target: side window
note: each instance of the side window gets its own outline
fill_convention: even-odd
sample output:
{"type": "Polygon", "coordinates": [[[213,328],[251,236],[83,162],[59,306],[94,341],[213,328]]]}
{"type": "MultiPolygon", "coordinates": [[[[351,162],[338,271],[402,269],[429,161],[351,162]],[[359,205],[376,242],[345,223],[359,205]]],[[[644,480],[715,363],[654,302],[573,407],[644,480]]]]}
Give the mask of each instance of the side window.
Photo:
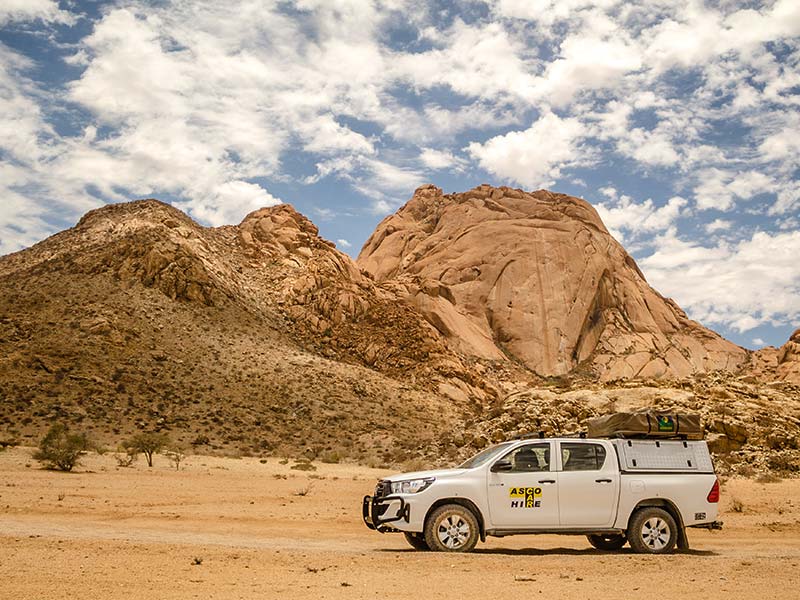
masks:
{"type": "Polygon", "coordinates": [[[503,458],[510,461],[513,467],[511,472],[538,472],[550,470],[550,443],[539,443],[522,446],[513,450],[503,458]]]}
{"type": "Polygon", "coordinates": [[[606,451],[604,447],[598,444],[582,443],[569,443],[561,442],[562,467],[564,471],[588,471],[599,470],[602,468],[606,458],[606,451]]]}

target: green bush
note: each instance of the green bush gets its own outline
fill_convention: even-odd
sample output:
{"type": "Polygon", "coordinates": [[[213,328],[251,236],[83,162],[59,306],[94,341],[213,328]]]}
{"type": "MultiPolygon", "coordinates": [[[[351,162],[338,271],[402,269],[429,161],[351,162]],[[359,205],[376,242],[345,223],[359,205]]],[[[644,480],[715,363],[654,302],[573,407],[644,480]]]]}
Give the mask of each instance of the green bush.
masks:
{"type": "Polygon", "coordinates": [[[79,457],[89,449],[90,445],[87,436],[83,434],[74,434],[70,432],[67,426],[61,423],[56,423],[50,429],[39,444],[39,449],[34,455],[35,459],[44,463],[47,468],[65,471],[70,471],[79,464],[79,457]]]}

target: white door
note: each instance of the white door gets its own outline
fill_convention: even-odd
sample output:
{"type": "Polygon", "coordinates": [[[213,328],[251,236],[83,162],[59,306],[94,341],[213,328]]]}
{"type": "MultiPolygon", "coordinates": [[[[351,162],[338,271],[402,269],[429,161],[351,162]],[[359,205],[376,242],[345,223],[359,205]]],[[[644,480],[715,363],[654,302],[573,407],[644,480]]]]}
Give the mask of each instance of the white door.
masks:
{"type": "Polygon", "coordinates": [[[558,527],[558,491],[556,474],[554,470],[554,442],[536,442],[517,447],[496,461],[489,471],[487,479],[489,507],[492,528],[504,529],[531,528],[553,529],[558,527]],[[495,467],[505,465],[506,471],[498,471],[495,467]]]}
{"type": "Polygon", "coordinates": [[[614,520],[619,490],[619,474],[613,450],[604,445],[589,441],[576,440],[572,442],[559,442],[560,462],[560,470],[557,474],[559,494],[560,524],[562,528],[575,528],[588,527],[593,528],[612,527],[614,520]]]}

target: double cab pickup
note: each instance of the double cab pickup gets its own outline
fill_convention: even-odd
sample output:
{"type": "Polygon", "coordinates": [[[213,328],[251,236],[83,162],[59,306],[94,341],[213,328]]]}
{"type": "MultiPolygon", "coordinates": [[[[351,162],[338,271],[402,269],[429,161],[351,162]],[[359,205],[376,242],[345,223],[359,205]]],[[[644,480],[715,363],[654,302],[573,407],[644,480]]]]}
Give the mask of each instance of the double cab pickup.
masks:
{"type": "Polygon", "coordinates": [[[660,554],[688,548],[687,527],[718,528],[719,485],[706,441],[563,438],[513,440],[494,445],[477,454],[456,468],[399,474],[379,481],[374,494],[363,498],[362,513],[366,526],[379,532],[400,532],[415,549],[455,552],[468,552],[488,536],[500,537],[523,534],[562,534],[585,535],[592,546],[604,550],[619,550],[627,543],[635,552],[660,554]]]}

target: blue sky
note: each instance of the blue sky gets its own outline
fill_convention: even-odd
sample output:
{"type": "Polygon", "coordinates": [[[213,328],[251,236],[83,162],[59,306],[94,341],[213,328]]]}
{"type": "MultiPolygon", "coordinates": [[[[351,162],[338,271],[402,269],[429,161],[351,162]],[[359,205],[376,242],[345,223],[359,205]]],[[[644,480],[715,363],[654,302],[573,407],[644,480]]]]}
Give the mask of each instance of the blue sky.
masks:
{"type": "Polygon", "coordinates": [[[486,183],[565,192],[590,200],[657,290],[675,299],[693,317],[747,348],[782,344],[800,323],[800,4],[795,1],[757,2],[652,0],[640,3],[603,0],[474,0],[420,3],[409,0],[228,0],[90,1],[2,0],[0,16],[0,255],[24,248],[75,222],[83,212],[103,204],[150,196],[170,201],[207,226],[238,222],[249,210],[288,201],[318,224],[322,234],[354,257],[379,220],[402,205],[420,184],[432,182],[450,193],[486,183]]]}

